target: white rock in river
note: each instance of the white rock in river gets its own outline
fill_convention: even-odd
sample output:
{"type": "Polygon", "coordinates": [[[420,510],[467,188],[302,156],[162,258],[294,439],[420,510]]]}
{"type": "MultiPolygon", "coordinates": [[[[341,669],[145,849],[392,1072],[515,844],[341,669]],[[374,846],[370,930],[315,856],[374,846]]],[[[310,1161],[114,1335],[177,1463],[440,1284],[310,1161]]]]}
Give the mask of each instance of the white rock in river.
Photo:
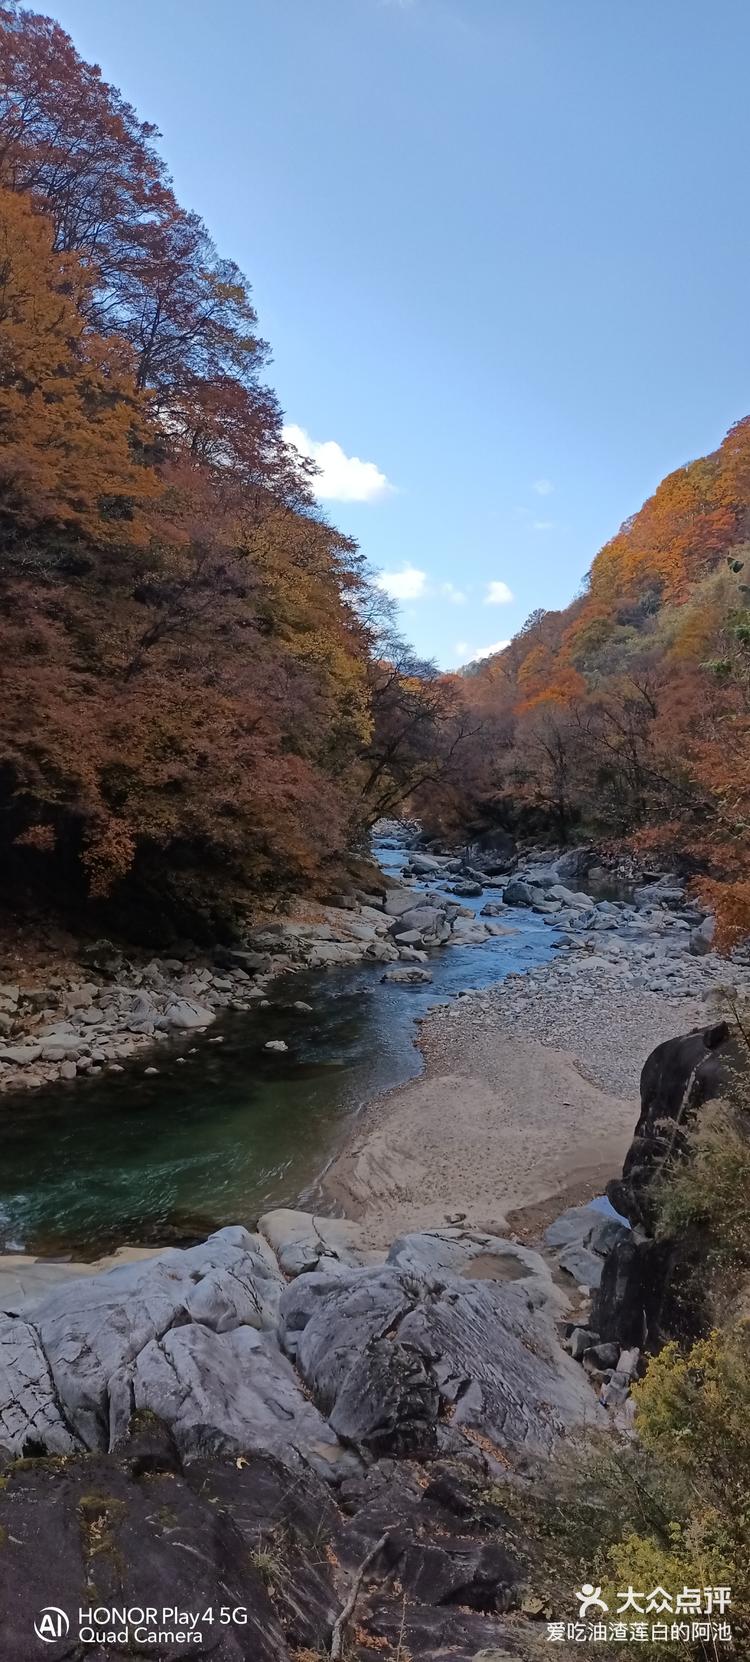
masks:
{"type": "Polygon", "coordinates": [[[33,1063],[40,1058],[42,1051],[42,1045],[30,1043],[0,1048],[0,1060],[7,1061],[23,1066],[33,1063]]]}
{"type": "Polygon", "coordinates": [[[282,1040],[269,1040],[264,1044],[264,1049],[276,1052],[286,1052],[288,1049],[286,1042],[282,1040]]]}
{"type": "Polygon", "coordinates": [[[381,978],[381,982],[394,982],[408,985],[415,984],[430,983],[433,979],[432,972],[414,965],[410,967],[405,966],[395,967],[387,970],[381,978]]]}
{"type": "Polygon", "coordinates": [[[169,1004],[163,1017],[159,1019],[159,1026],[181,1030],[204,1028],[215,1020],[215,1012],[189,998],[179,998],[169,1004]]]}

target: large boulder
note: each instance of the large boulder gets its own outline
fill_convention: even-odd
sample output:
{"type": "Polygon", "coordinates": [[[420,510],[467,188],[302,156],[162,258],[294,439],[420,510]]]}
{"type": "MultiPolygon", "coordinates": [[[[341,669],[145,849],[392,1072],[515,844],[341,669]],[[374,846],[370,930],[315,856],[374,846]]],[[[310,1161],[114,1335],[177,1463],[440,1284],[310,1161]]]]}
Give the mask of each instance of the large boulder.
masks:
{"type": "MultiPolygon", "coordinates": [[[[55,1397],[71,1433],[89,1449],[109,1447],[112,1435],[112,1404],[115,1393],[121,1403],[121,1389],[142,1350],[172,1329],[196,1323],[214,1336],[241,1325],[265,1331],[273,1330],[284,1279],[265,1240],[239,1227],[221,1230],[200,1245],[184,1251],[169,1249],[158,1257],[120,1267],[100,1275],[69,1282],[23,1308],[23,1316],[36,1333],[53,1382],[55,1397]]],[[[35,1435],[31,1418],[27,1435],[35,1435]]],[[[15,1437],[24,1435],[20,1426],[15,1437]]]]}
{"type": "Polygon", "coordinates": [[[696,927],[691,931],[689,941],[689,951],[695,956],[701,956],[706,955],[712,951],[716,932],[716,918],[709,915],[696,927]]]}
{"type": "Polygon", "coordinates": [[[524,907],[530,907],[542,897],[540,887],[534,886],[522,878],[514,877],[507,885],[503,892],[503,900],[507,906],[524,907]]]}
{"type": "Polygon", "coordinates": [[[450,934],[451,944],[464,944],[469,945],[480,944],[489,938],[490,932],[488,927],[475,918],[458,917],[454,920],[450,934]]]}
{"type": "Polygon", "coordinates": [[[168,1004],[163,1016],[158,1018],[157,1027],[182,1031],[200,1030],[211,1024],[216,1018],[214,1011],[188,998],[178,998],[168,1004]]]}
{"type": "Polygon", "coordinates": [[[653,1223],[653,1198],[650,1192],[656,1168],[672,1154],[678,1154],[685,1145],[685,1133],[703,1104],[721,1094],[737,1071],[747,1070],[747,1052],[724,1020],[660,1044],[647,1058],[640,1079],[641,1111],[624,1164],[622,1178],[609,1182],[606,1192],[616,1210],[633,1222],[650,1229],[653,1223]]]}
{"type": "Polygon", "coordinates": [[[688,1136],[704,1105],[730,1089],[734,1080],[749,1068],[746,1047],[725,1021],[661,1043],[649,1056],[641,1073],[641,1111],[620,1177],[607,1184],[607,1195],[615,1209],[630,1221],[634,1229],[615,1243],[606,1260],[592,1312],[592,1325],[604,1340],[653,1349],[672,1332],[689,1339],[702,1329],[705,1253],[698,1229],[671,1239],[655,1238],[660,1190],[690,1151],[688,1136]]]}
{"type": "Polygon", "coordinates": [[[110,1442],[113,1447],[127,1431],[133,1411],[149,1411],[167,1422],[182,1455],[261,1452],[275,1456],[289,1466],[308,1465],[320,1475],[338,1478],[358,1468],[358,1462],[339,1444],[335,1431],[308,1399],[292,1366],[280,1352],[274,1337],[244,1325],[219,1335],[198,1322],[172,1328],[143,1347],[129,1368],[110,1383],[111,1413],[110,1442]]]}
{"type": "Polygon", "coordinates": [[[387,893],[384,904],[385,916],[393,918],[400,918],[407,912],[414,909],[418,896],[415,889],[405,888],[394,888],[387,893]]]}
{"type": "Polygon", "coordinates": [[[415,906],[400,916],[397,923],[392,927],[399,933],[403,930],[411,931],[415,929],[423,938],[437,938],[441,928],[445,923],[445,914],[440,908],[428,906],[415,906]]]}
{"type": "Polygon", "coordinates": [[[430,855],[413,853],[410,857],[409,865],[411,870],[417,875],[431,876],[445,869],[449,862],[447,858],[430,855]]]}
{"type": "Polygon", "coordinates": [[[297,1279],[281,1297],[280,1336],[322,1412],[336,1425],[339,1402],[349,1442],[371,1448],[378,1404],[385,1399],[388,1351],[381,1344],[386,1335],[397,1359],[387,1397],[385,1432],[393,1447],[428,1449],[438,1434],[438,1419],[449,1413],[452,1433],[481,1433],[491,1446],[540,1454],[549,1451],[559,1438],[595,1421],[598,1415],[580,1371],[559,1348],[548,1293],[537,1285],[535,1272],[512,1281],[466,1280],[448,1272],[420,1276],[413,1270],[389,1266],[334,1276],[313,1275],[297,1279]],[[410,1372],[404,1352],[416,1359],[410,1372]]]}

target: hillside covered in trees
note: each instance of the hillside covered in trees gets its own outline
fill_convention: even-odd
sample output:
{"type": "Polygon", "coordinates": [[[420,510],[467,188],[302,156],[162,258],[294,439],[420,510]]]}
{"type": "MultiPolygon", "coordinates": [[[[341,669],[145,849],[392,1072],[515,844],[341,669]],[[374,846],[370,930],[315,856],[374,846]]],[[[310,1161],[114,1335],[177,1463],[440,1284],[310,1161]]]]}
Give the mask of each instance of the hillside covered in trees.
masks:
{"type": "Polygon", "coordinates": [[[321,881],[381,807],[395,801],[412,772],[398,773],[405,735],[418,731],[432,759],[438,740],[424,738],[454,695],[396,639],[384,596],[368,583],[358,549],[319,515],[307,465],[283,440],[281,411],[264,378],[268,359],[244,275],[215,249],[204,223],[177,203],[151,126],[143,122],[52,20],[7,5],[0,8],[0,663],[0,849],[4,879],[14,899],[65,906],[138,925],[215,929],[238,895],[280,893],[305,880],[321,881]]]}
{"type": "Polygon", "coordinates": [[[580,596],[562,612],[535,612],[507,649],[464,675],[462,689],[467,737],[456,755],[452,776],[427,793],[421,807],[434,830],[463,839],[496,825],[562,840],[591,835],[684,859],[704,897],[717,906],[723,940],[729,942],[750,928],[750,419],[733,427],[716,453],[676,470],[598,554],[580,596]]]}
{"type": "Polygon", "coordinates": [[[53,21],[0,0],[0,865],[6,899],[156,936],[175,930],[209,936],[226,926],[240,903],[288,894],[304,884],[335,891],[343,859],[378,815],[408,804],[435,833],[464,841],[496,826],[557,841],[591,835],[682,855],[719,913],[725,941],[750,928],[750,539],[750,421],[736,425],[715,454],[675,472],[597,556],[584,591],[564,612],[535,612],[507,650],[461,676],[443,676],[409,652],[355,545],[320,514],[309,465],[284,441],[280,406],[265,380],[268,361],[245,276],[216,250],[203,222],[177,202],[151,126],[143,121],[53,21]]]}

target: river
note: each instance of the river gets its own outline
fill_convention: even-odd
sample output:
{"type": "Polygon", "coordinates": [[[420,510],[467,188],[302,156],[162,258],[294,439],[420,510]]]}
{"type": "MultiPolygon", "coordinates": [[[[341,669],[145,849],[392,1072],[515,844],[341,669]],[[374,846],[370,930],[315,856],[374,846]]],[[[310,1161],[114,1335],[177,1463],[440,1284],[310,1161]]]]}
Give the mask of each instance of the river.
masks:
{"type": "MultiPolygon", "coordinates": [[[[530,911],[509,909],[505,921],[514,932],[478,945],[437,949],[430,956],[433,984],[414,988],[382,983],[383,965],[375,963],[287,976],[272,983],[269,1009],[225,1015],[185,1056],[186,1042],[160,1046],[154,1059],[159,1075],[145,1075],[143,1056],[118,1075],[106,1073],[0,1099],[0,1248],[91,1256],[124,1243],[184,1243],[230,1221],[251,1224],[265,1208],[307,1202],[354,1114],[377,1095],[417,1074],[421,1067],[414,1020],[433,1004],[543,962],[551,956],[555,932],[530,911]],[[270,1037],[287,1041],[288,1052],[269,1052],[263,1048],[270,1037]],[[313,1005],[313,1014],[301,1014],[290,1007],[300,998],[313,1005]]],[[[384,867],[397,873],[405,858],[402,850],[381,845],[376,851],[384,867]]],[[[487,896],[463,903],[479,912],[487,896]]]]}

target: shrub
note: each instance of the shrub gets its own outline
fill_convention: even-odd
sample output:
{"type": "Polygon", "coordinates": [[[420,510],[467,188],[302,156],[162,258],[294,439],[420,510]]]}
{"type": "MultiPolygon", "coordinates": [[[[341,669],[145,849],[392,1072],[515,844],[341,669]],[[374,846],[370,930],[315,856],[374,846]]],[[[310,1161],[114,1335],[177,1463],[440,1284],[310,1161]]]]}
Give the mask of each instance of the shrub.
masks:
{"type": "MultiPolygon", "coordinates": [[[[750,1643],[750,1409],[750,1325],[743,1323],[733,1332],[714,1332],[683,1355],[672,1341],[650,1364],[644,1381],[634,1390],[636,1429],[645,1455],[672,1476],[671,1517],[645,1531],[630,1530],[606,1551],[601,1567],[603,1581],[612,1591],[631,1584],[638,1588],[726,1585],[732,1588],[731,1618],[736,1655],[750,1643]]],[[[714,1656],[714,1646],[685,1643],[677,1654],[698,1658],[714,1656]]],[[[662,1645],[640,1649],[643,1657],[665,1654],[662,1645]]]]}

